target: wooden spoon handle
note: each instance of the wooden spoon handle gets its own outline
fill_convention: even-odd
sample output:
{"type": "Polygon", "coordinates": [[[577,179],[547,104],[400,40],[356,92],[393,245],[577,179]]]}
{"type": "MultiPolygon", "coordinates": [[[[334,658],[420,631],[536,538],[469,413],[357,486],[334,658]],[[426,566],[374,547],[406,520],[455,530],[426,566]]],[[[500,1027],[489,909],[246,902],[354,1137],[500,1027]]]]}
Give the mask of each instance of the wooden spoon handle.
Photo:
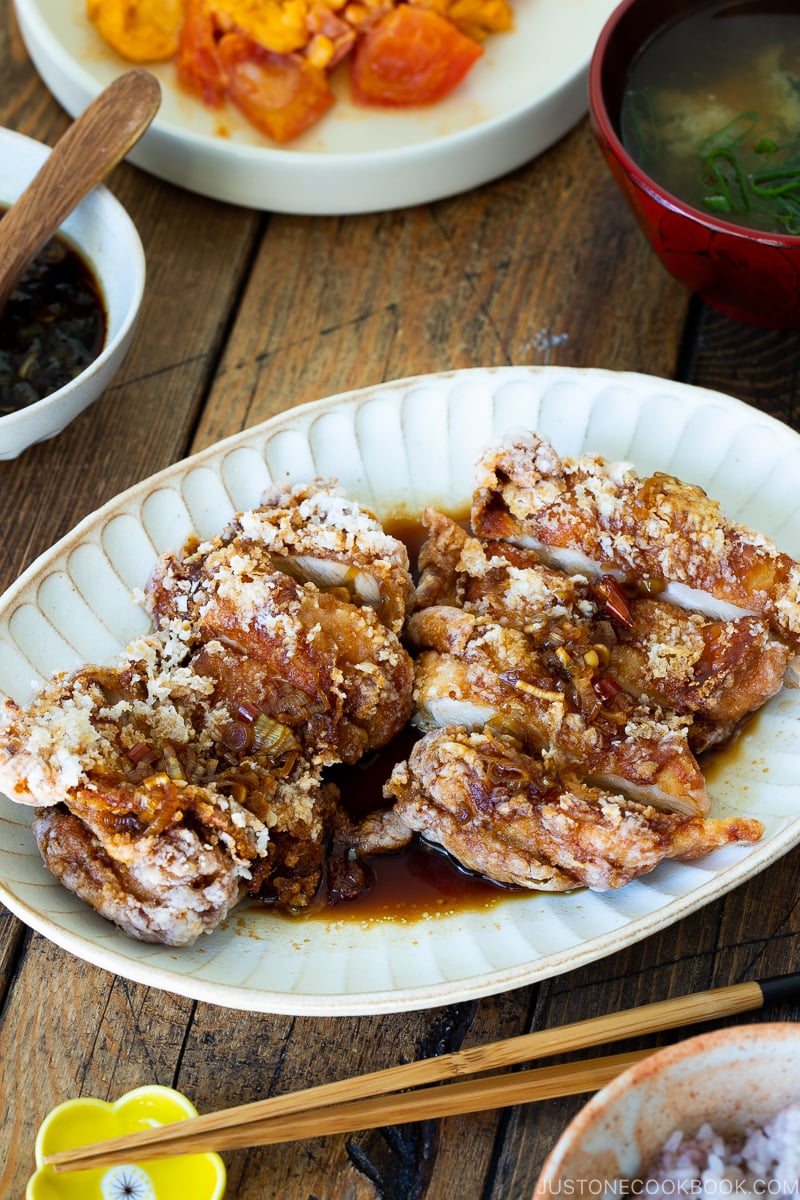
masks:
{"type": "Polygon", "coordinates": [[[158,110],[161,98],[160,84],[150,72],[137,68],[117,78],[92,101],[61,137],[29,185],[0,221],[0,310],[28,265],[66,217],[78,204],[132,148],[147,128],[158,110]]]}

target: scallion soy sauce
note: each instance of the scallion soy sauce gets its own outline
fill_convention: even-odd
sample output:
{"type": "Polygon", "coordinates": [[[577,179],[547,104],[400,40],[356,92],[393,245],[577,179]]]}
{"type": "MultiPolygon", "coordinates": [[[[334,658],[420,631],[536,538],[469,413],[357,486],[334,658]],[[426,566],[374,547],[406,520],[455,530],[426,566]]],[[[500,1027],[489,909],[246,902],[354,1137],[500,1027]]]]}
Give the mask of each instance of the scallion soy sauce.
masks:
{"type": "Polygon", "coordinates": [[[49,241],[28,269],[0,314],[0,416],[22,409],[56,391],[81,373],[101,353],[106,335],[106,314],[101,292],[91,270],[80,254],[58,234],[49,241]]]}

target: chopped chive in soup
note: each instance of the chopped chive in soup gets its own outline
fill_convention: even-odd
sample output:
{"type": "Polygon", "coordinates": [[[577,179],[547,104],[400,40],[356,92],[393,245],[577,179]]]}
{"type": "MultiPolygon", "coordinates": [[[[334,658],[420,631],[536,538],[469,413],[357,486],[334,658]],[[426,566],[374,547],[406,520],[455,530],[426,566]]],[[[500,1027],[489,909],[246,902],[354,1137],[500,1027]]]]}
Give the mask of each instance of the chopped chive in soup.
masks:
{"type": "Polygon", "coordinates": [[[657,183],[696,208],[718,214],[726,220],[763,231],[800,236],[800,2],[792,6],[780,0],[716,0],[686,15],[679,15],[647,44],[631,68],[619,116],[623,143],[634,159],[657,183]]]}

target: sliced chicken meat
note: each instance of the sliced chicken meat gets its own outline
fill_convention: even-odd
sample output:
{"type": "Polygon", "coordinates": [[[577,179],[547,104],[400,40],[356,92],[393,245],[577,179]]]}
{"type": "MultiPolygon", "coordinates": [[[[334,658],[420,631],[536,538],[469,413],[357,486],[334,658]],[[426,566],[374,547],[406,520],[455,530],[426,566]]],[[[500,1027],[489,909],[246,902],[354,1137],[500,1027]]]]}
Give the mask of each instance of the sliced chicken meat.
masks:
{"type": "Polygon", "coordinates": [[[404,726],[410,713],[413,673],[411,659],[394,632],[382,623],[373,609],[357,605],[335,591],[322,591],[312,582],[303,583],[275,567],[271,555],[256,543],[234,541],[202,546],[181,560],[164,560],[148,592],[154,616],[162,623],[186,621],[188,639],[201,647],[196,662],[197,672],[211,677],[230,707],[251,704],[295,730],[308,757],[317,763],[354,762],[372,748],[385,744],[404,726]]]}
{"type": "Polygon", "coordinates": [[[174,578],[191,577],[193,567],[213,550],[234,543],[264,572],[283,571],[301,582],[311,582],[323,591],[333,590],[352,603],[372,608],[381,622],[398,635],[401,631],[412,586],[407,549],[403,542],[387,533],[374,515],[353,500],[345,497],[330,483],[318,482],[290,487],[275,485],[267,491],[259,508],[237,514],[220,537],[197,546],[197,554],[167,555],[162,559],[154,585],[169,588],[174,578]]]}
{"type": "Polygon", "coordinates": [[[677,713],[693,715],[688,740],[697,753],[730,740],[745,719],[781,689],[792,654],[786,643],[774,636],[764,618],[747,616],[727,621],[713,620],[658,600],[638,599],[630,602],[631,628],[618,628],[610,651],[609,672],[628,692],[677,713]]]}
{"type": "Polygon", "coordinates": [[[715,820],[664,812],[553,772],[551,765],[524,751],[516,740],[486,732],[469,732],[456,726],[429,733],[415,746],[407,760],[396,767],[385,789],[401,821],[427,840],[443,847],[464,867],[497,881],[531,889],[561,892],[584,886],[598,890],[618,888],[650,871],[666,858],[695,859],[730,843],[758,841],[764,829],[758,821],[741,818],[715,820]]]}
{"type": "Polygon", "coordinates": [[[443,604],[462,607],[468,611],[525,629],[542,624],[546,618],[560,618],[568,615],[574,620],[589,620],[596,617],[602,606],[594,595],[585,576],[572,576],[547,566],[535,551],[504,542],[478,539],[445,515],[428,508],[422,517],[428,535],[419,554],[420,578],[412,600],[412,610],[443,604]]]}
{"type": "Polygon", "coordinates": [[[117,668],[87,668],[51,680],[25,710],[7,699],[0,715],[0,787],[15,800],[37,806],[36,835],[46,864],[63,883],[132,935],[176,945],[188,943],[220,922],[245,890],[278,897],[289,907],[307,906],[318,886],[335,791],[322,781],[321,767],[306,761],[290,728],[252,709],[245,722],[215,690],[215,681],[196,671],[183,640],[164,631],[138,640],[117,668]],[[304,866],[294,871],[298,845],[317,861],[315,879],[304,866]]]}
{"type": "Polygon", "coordinates": [[[138,940],[177,946],[192,944],[201,933],[211,933],[240,899],[244,881],[230,856],[221,846],[206,846],[196,832],[188,829],[172,830],[152,838],[137,839],[135,852],[120,859],[110,854],[90,829],[64,806],[36,810],[33,831],[45,865],[56,879],[101,915],[138,940]]]}
{"type": "Polygon", "coordinates": [[[454,608],[452,622],[444,605],[414,613],[408,629],[418,646],[425,646],[416,661],[414,722],[424,730],[455,723],[473,731],[487,726],[516,736],[533,749],[546,752],[562,770],[568,766],[580,776],[624,792],[642,802],[689,813],[707,813],[710,804],[702,771],[688,745],[686,720],[669,713],[656,713],[617,688],[603,699],[592,683],[595,668],[572,648],[538,649],[523,631],[504,627],[454,608]],[[453,646],[452,629],[461,631],[461,643],[453,646]]]}
{"type": "Polygon", "coordinates": [[[741,616],[728,620],[715,620],[681,608],[661,598],[640,596],[606,575],[591,582],[584,575],[569,576],[542,563],[536,551],[501,542],[479,540],[441,514],[429,511],[424,516],[430,534],[424,548],[426,564],[413,602],[409,628],[413,640],[418,622],[438,623],[440,630],[435,645],[456,652],[471,630],[470,618],[433,616],[442,604],[457,605],[467,614],[475,614],[523,631],[539,648],[563,646],[561,663],[582,664],[598,658],[592,684],[608,677],[643,702],[681,715],[692,714],[689,741],[696,753],[732,738],[744,719],[777,692],[790,675],[794,656],[785,641],[772,633],[765,617],[741,616]],[[427,617],[418,615],[428,601],[435,606],[427,617]],[[444,623],[452,625],[448,639],[444,634],[444,623]]]}
{"type": "Polygon", "coordinates": [[[667,599],[679,597],[682,606],[725,616],[760,613],[767,617],[774,630],[796,649],[800,648],[800,566],[765,536],[726,520],[717,504],[701,488],[660,473],[641,478],[629,464],[609,462],[595,455],[561,459],[551,445],[533,433],[511,439],[486,453],[478,464],[472,510],[472,527],[480,538],[509,540],[539,549],[550,561],[569,571],[612,572],[628,582],[669,585],[667,599]]]}

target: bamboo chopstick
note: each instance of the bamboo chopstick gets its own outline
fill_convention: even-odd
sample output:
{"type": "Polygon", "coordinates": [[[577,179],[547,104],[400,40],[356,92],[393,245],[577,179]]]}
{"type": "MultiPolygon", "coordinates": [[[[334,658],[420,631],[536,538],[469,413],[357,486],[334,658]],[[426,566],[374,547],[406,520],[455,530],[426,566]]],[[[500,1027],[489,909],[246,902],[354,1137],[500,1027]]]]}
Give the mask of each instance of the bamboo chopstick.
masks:
{"type": "Polygon", "coordinates": [[[773,1001],[794,998],[800,993],[800,974],[791,974],[692,994],[578,1022],[371,1073],[240,1106],[51,1155],[46,1161],[58,1171],[74,1170],[128,1161],[161,1158],[202,1150],[236,1148],[440,1116],[595,1090],[650,1050],[451,1085],[386,1098],[388,1093],[521,1063],[526,1061],[757,1009],[773,1001]]]}
{"type": "MultiPolygon", "coordinates": [[[[174,1143],[162,1143],[135,1154],[138,1162],[192,1153],[247,1148],[378,1127],[481,1111],[597,1090],[604,1086],[623,1070],[651,1054],[652,1050],[641,1050],[564,1064],[421,1088],[402,1093],[372,1097],[332,1105],[287,1116],[253,1121],[211,1133],[195,1133],[174,1143]]],[[[63,1165],[56,1165],[68,1151],[45,1160],[58,1171],[105,1167],[131,1161],[129,1142],[114,1149],[107,1143],[99,1143],[97,1152],[63,1165]]]]}

